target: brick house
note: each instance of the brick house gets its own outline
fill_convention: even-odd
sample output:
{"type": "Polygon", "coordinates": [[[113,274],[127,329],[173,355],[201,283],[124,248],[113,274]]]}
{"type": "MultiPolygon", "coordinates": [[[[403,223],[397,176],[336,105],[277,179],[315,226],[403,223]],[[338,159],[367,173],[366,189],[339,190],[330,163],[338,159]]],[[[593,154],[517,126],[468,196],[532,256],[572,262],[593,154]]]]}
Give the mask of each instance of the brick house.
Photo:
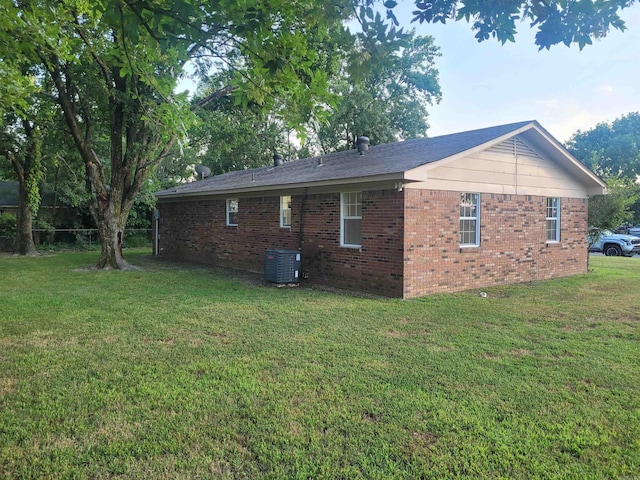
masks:
{"type": "Polygon", "coordinates": [[[301,250],[302,268],[310,282],[402,298],[573,275],[587,272],[587,196],[604,193],[604,183],[574,158],[534,120],[430,138],[373,146],[363,153],[353,150],[219,175],[158,192],[158,252],[159,256],[262,272],[266,249],[301,250]]]}

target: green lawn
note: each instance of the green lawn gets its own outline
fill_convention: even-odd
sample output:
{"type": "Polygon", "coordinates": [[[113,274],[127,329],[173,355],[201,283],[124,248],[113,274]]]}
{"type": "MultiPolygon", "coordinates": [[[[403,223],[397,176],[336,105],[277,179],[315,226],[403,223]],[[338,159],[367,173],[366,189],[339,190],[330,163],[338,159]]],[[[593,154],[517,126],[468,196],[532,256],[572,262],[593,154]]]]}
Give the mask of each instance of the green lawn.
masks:
{"type": "Polygon", "coordinates": [[[122,272],[105,272],[82,269],[96,260],[97,253],[60,253],[34,258],[0,257],[0,476],[7,478],[383,478],[577,478],[640,478],[640,259],[592,257],[590,274],[561,280],[489,289],[487,299],[474,292],[426,297],[408,301],[355,297],[322,291],[271,287],[250,276],[197,267],[156,262],[146,251],[130,251],[125,257],[143,270],[122,272]]]}

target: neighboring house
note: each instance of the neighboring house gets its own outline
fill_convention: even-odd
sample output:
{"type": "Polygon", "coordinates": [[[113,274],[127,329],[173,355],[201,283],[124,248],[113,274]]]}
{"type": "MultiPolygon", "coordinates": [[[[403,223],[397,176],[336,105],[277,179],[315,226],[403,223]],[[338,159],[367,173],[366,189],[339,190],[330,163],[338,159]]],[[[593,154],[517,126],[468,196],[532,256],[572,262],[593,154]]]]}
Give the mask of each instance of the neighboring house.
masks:
{"type": "Polygon", "coordinates": [[[18,182],[6,181],[0,181],[0,216],[4,213],[9,214],[17,214],[19,202],[19,187],[18,182]]]}
{"type": "Polygon", "coordinates": [[[266,167],[227,173],[158,192],[159,227],[159,256],[258,271],[262,270],[267,249],[300,249],[303,269],[310,282],[402,298],[580,274],[587,272],[587,197],[604,192],[604,183],[567,152],[562,145],[534,120],[431,138],[374,146],[362,155],[353,150],[266,167]]]}
{"type": "MultiPolygon", "coordinates": [[[[0,215],[4,213],[9,214],[17,215],[18,211],[20,195],[19,190],[19,183],[16,181],[0,181],[0,215]]],[[[47,188],[42,195],[40,210],[48,212],[49,217],[54,208],[54,194],[47,188]]],[[[61,209],[65,207],[57,207],[61,209]]]]}

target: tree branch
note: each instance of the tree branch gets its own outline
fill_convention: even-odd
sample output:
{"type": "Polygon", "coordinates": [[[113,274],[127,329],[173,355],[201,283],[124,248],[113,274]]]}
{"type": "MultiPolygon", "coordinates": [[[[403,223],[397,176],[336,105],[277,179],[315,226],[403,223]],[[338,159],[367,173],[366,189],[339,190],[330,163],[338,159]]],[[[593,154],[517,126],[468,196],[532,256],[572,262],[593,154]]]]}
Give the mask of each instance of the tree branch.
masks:
{"type": "Polygon", "coordinates": [[[75,28],[76,31],[82,40],[89,50],[92,56],[98,65],[101,71],[106,85],[109,90],[112,88],[113,84],[111,76],[108,67],[97,54],[92,47],[82,29],[77,17],[74,16],[75,28]]]}
{"type": "Polygon", "coordinates": [[[212,93],[200,100],[196,102],[195,106],[200,108],[204,108],[215,100],[221,98],[229,96],[236,88],[231,86],[227,86],[223,88],[216,91],[212,93]]]}

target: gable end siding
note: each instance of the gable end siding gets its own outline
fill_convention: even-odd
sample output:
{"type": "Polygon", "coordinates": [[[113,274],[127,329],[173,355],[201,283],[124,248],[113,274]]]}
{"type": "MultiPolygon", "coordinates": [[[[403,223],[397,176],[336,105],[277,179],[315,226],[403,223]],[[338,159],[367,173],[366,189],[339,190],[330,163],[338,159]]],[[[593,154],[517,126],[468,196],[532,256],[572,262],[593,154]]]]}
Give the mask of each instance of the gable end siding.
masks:
{"type": "Polygon", "coordinates": [[[407,188],[474,191],[488,193],[586,198],[586,189],[574,176],[566,171],[553,161],[543,156],[523,140],[519,135],[489,148],[449,162],[426,166],[426,181],[408,185],[407,188]]]}

